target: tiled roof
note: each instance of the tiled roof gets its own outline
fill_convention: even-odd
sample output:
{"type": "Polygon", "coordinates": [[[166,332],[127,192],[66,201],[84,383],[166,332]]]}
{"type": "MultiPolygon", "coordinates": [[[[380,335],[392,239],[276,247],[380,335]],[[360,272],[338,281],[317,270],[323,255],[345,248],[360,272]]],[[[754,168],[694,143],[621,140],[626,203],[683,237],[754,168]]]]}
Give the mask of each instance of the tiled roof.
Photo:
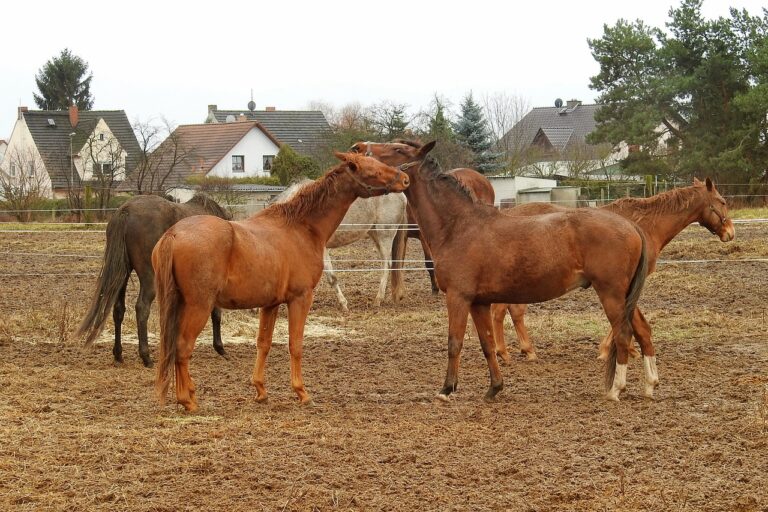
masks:
{"type": "MultiPolygon", "coordinates": [[[[280,193],[286,190],[287,186],[269,185],[249,184],[235,183],[227,187],[236,192],[271,192],[280,193]]],[[[197,186],[186,184],[178,187],[180,189],[197,190],[197,186]]]]}
{"type": "MultiPolygon", "coordinates": [[[[126,172],[135,168],[141,150],[124,110],[101,111],[80,111],[78,125],[74,130],[70,124],[68,111],[31,111],[23,112],[23,116],[48,172],[54,188],[66,188],[69,182],[70,164],[69,154],[70,148],[69,134],[75,132],[72,143],[74,153],[82,148],[99,119],[103,119],[127,153],[126,162],[126,172]],[[49,123],[48,119],[53,119],[53,126],[49,123]]],[[[74,172],[74,181],[79,184],[79,176],[74,172]]]]}
{"type": "Polygon", "coordinates": [[[310,156],[317,147],[327,142],[330,131],[330,127],[321,111],[314,111],[248,110],[214,110],[208,114],[210,119],[211,114],[217,123],[226,123],[227,117],[232,116],[235,120],[239,119],[240,114],[244,114],[248,120],[258,121],[265,127],[282,143],[286,143],[299,154],[310,156]]]}
{"type": "MultiPolygon", "coordinates": [[[[162,184],[166,190],[184,185],[189,177],[206,175],[252,128],[259,127],[276,145],[280,145],[276,138],[259,123],[251,121],[219,124],[208,124],[180,125],[174,131],[153,153],[154,158],[161,158],[159,166],[154,172],[159,176],[164,176],[171,172],[162,184]],[[185,154],[182,160],[171,169],[173,158],[172,154],[179,147],[185,154]]],[[[137,189],[135,172],[119,189],[131,191],[137,189]]]]}
{"type": "Polygon", "coordinates": [[[552,144],[560,150],[564,150],[573,145],[585,143],[585,136],[596,129],[595,113],[600,108],[599,104],[585,105],[580,104],[571,109],[563,107],[542,107],[534,108],[507,133],[504,137],[507,147],[521,146],[526,147],[532,144],[538,132],[542,130],[552,144]],[[567,134],[567,141],[562,142],[567,134]]]}

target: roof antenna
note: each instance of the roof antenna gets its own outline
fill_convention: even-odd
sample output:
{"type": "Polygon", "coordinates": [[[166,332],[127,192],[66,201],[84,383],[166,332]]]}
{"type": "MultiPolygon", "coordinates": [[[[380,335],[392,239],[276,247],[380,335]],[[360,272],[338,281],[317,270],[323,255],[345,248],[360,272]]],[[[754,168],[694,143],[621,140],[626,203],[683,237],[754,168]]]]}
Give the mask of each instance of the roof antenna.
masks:
{"type": "Polygon", "coordinates": [[[248,103],[247,105],[249,110],[252,112],[255,110],[255,106],[256,106],[255,102],[253,100],[253,89],[251,89],[251,99],[248,103]]]}

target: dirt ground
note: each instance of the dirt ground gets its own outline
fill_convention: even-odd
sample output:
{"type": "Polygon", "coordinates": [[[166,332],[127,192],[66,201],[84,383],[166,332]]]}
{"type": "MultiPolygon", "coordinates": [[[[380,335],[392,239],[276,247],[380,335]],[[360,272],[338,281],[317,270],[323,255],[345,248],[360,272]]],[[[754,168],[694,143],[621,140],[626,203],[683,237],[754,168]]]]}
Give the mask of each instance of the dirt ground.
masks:
{"type": "MultiPolygon", "coordinates": [[[[503,368],[505,387],[494,404],[483,403],[489,373],[476,337],[465,340],[459,389],[448,405],[435,402],[447,366],[447,324],[443,297],[432,297],[426,272],[408,272],[405,303],[371,307],[379,276],[371,273],[340,274],[352,312],[343,316],[327,283],[320,283],[308,322],[303,362],[305,382],[316,406],[300,408],[290,387],[284,311],[267,365],[268,403],[257,404],[249,381],[256,350],[257,317],[248,312],[225,312],[222,325],[228,359],[213,352],[209,326],[199,340],[190,369],[198,385],[199,414],[185,414],[171,399],[161,407],[153,396],[153,371],[140,365],[132,306],[124,324],[125,364],[114,367],[111,355],[112,322],[96,346],[85,349],[71,334],[90,300],[100,259],[104,237],[98,233],[1,233],[0,320],[0,510],[573,510],[768,510],[768,336],[766,314],[768,263],[661,264],[647,284],[641,303],[654,331],[661,383],[654,402],[642,398],[642,366],[637,359],[630,363],[627,394],[616,404],[602,399],[602,363],[596,359],[598,341],[608,328],[592,290],[574,292],[562,299],[530,307],[528,322],[540,359],[532,363],[519,358],[503,368]]],[[[768,258],[768,225],[737,225],[737,241],[724,245],[699,226],[687,229],[661,254],[666,260],[768,258]]],[[[372,244],[362,243],[334,251],[336,259],[376,258],[372,244]]],[[[372,264],[337,262],[336,268],[366,268],[372,264]]],[[[409,244],[409,259],[422,257],[414,241],[409,244]]],[[[128,294],[132,305],[137,285],[134,279],[128,294]]],[[[508,342],[515,344],[513,329],[507,324],[508,342]]],[[[150,331],[159,332],[153,312],[150,331]]]]}

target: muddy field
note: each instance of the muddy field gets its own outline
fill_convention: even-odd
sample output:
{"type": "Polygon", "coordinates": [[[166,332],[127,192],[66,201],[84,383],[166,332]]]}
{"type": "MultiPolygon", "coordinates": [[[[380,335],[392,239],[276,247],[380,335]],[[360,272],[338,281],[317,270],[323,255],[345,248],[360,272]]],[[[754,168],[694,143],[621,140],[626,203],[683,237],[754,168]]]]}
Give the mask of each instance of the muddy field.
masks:
{"type": "MultiPolygon", "coordinates": [[[[465,341],[459,389],[448,405],[434,402],[447,366],[447,325],[443,298],[431,296],[426,272],[407,272],[408,296],[403,304],[371,308],[378,277],[365,272],[340,275],[352,312],[342,316],[330,287],[321,282],[308,323],[304,354],[304,378],[316,406],[300,408],[290,387],[284,311],[267,365],[268,404],[257,404],[249,382],[256,349],[257,317],[247,312],[224,312],[223,330],[228,360],[212,350],[210,326],[199,339],[190,370],[198,385],[199,414],[186,414],[171,401],[161,407],[152,394],[153,371],[142,367],[136,349],[132,305],[124,323],[125,363],[117,368],[111,361],[111,323],[96,346],[86,349],[71,336],[90,298],[100,259],[103,233],[0,233],[2,260],[0,306],[0,510],[734,510],[768,510],[768,333],[766,321],[768,262],[665,264],[649,279],[641,303],[654,331],[661,383],[654,402],[642,398],[642,363],[630,362],[627,393],[618,404],[602,399],[602,363],[596,359],[598,341],[608,328],[592,290],[575,292],[562,299],[531,307],[528,322],[540,359],[532,363],[519,358],[504,367],[505,387],[494,404],[481,401],[488,383],[487,367],[476,337],[465,341]]],[[[737,225],[737,241],[724,245],[698,226],[687,229],[661,255],[668,260],[768,258],[768,225],[737,225]]],[[[376,258],[372,244],[362,243],[333,253],[339,259],[376,258]]],[[[366,263],[338,262],[336,268],[366,268],[366,263]]],[[[421,258],[416,244],[410,243],[409,258],[421,258]]],[[[138,286],[134,279],[128,292],[131,306],[138,286]]],[[[157,320],[153,312],[150,331],[158,333],[157,320]]],[[[514,331],[507,325],[508,340],[514,345],[514,331]]]]}

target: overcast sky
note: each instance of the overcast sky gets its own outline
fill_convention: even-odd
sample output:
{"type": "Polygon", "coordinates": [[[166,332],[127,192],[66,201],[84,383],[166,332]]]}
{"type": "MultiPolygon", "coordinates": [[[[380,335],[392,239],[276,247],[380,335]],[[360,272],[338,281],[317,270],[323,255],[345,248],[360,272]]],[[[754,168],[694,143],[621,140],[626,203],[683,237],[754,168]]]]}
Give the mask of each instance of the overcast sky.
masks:
{"type": "MultiPolygon", "coordinates": [[[[208,103],[223,109],[245,109],[252,89],[257,108],[302,109],[315,99],[340,106],[353,101],[366,105],[386,100],[407,104],[413,112],[427,105],[436,92],[457,106],[470,89],[477,98],[498,92],[519,96],[531,106],[548,106],[558,97],[593,102],[596,95],[588,86],[590,77],[599,71],[587,46],[587,38],[600,38],[604,24],[613,25],[619,18],[640,19],[653,26],[663,27],[670,7],[680,2],[667,0],[499,1],[473,0],[461,3],[393,0],[361,2],[333,0],[318,1],[236,2],[220,0],[197,7],[195,2],[148,1],[104,2],[9,0],[0,9],[0,138],[9,138],[19,104],[34,109],[35,73],[65,47],[88,62],[94,77],[91,89],[97,109],[125,109],[130,121],[164,117],[177,124],[203,122],[208,103]]],[[[747,9],[752,15],[761,15],[764,0],[704,0],[705,17],[727,16],[729,6],[747,9]]]]}

